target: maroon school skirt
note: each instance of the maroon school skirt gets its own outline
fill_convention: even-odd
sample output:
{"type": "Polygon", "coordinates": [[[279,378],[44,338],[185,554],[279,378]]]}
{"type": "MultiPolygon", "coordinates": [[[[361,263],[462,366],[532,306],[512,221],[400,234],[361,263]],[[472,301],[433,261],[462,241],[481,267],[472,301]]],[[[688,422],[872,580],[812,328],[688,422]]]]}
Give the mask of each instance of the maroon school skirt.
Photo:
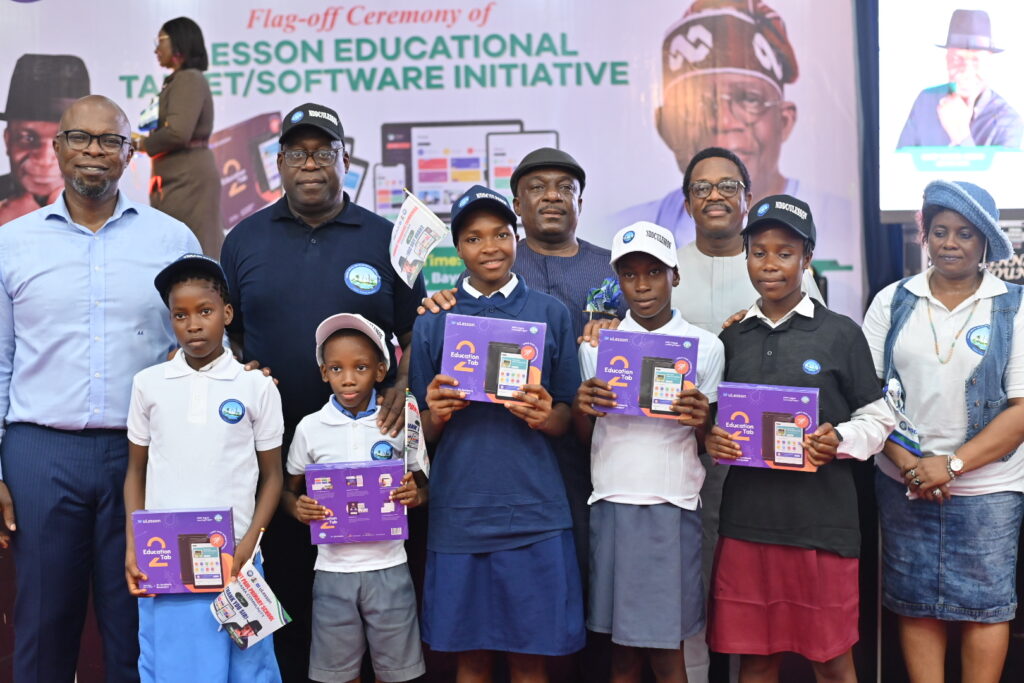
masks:
{"type": "Polygon", "coordinates": [[[768,655],[783,652],[794,652],[816,662],[825,662],[846,652],[858,639],[859,588],[858,583],[858,558],[847,558],[825,551],[744,541],[721,536],[716,549],[708,618],[708,642],[711,650],[722,653],[768,655]]]}

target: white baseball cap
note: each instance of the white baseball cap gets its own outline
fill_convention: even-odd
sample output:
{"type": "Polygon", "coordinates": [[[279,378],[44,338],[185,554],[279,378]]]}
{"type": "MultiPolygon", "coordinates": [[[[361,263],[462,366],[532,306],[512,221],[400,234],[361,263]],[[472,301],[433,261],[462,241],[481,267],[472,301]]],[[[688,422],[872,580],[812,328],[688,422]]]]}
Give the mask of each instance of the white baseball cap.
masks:
{"type": "Polygon", "coordinates": [[[618,259],[630,253],[639,252],[649,254],[671,268],[678,266],[677,250],[672,232],[664,227],[645,221],[640,221],[619,230],[613,239],[610,262],[613,266],[618,259]]]}
{"type": "Polygon", "coordinates": [[[315,335],[316,343],[316,360],[319,366],[323,364],[323,344],[331,335],[340,330],[349,329],[356,330],[366,335],[377,347],[381,352],[386,369],[390,367],[390,355],[385,335],[382,329],[361,315],[348,313],[340,313],[327,318],[318,325],[315,335]]]}

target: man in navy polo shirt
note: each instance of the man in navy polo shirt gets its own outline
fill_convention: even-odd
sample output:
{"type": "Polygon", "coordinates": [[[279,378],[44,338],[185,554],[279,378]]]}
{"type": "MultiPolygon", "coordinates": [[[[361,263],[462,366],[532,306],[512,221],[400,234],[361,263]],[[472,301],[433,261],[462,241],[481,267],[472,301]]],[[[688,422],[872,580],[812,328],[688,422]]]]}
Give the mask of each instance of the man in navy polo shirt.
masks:
{"type": "MultiPolygon", "coordinates": [[[[307,103],[291,111],[284,119],[277,162],[284,189],[284,198],[240,222],[227,236],[222,251],[222,263],[227,276],[236,318],[228,330],[233,342],[242,348],[244,360],[256,360],[271,368],[280,382],[287,444],[298,421],[318,410],[330,395],[330,386],[322,381],[312,346],[307,343],[320,321],[338,312],[359,313],[381,327],[389,338],[395,334],[403,350],[401,363],[396,363],[394,351],[377,421],[382,431],[396,434],[401,426],[412,328],[417,306],[425,294],[422,276],[411,289],[397,276],[390,263],[389,247],[392,224],[353,203],[340,187],[350,162],[343,140],[343,129],[336,111],[322,105],[307,103]]],[[[284,681],[306,680],[309,645],[309,615],[315,551],[309,542],[308,529],[285,515],[277,515],[263,543],[267,553],[265,565],[270,582],[296,621],[274,641],[284,681]]]]}

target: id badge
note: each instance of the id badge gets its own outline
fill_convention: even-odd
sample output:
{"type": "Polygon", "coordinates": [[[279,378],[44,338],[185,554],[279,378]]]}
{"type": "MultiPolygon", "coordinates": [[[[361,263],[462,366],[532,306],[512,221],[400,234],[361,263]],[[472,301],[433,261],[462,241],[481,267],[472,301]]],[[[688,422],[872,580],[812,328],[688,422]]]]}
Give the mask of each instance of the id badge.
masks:
{"type": "Polygon", "coordinates": [[[153,98],[147,106],[141,111],[138,129],[142,132],[149,132],[158,128],[159,102],[157,98],[153,98]]]}

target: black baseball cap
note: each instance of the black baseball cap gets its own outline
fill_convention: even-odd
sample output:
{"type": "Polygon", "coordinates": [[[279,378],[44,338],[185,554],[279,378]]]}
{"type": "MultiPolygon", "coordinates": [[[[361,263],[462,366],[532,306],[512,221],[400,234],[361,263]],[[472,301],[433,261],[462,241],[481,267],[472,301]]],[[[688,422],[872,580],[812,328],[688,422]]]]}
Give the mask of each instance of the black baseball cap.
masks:
{"type": "Polygon", "coordinates": [[[218,261],[202,254],[186,253],[160,271],[154,280],[154,284],[165,304],[169,305],[169,294],[179,275],[185,272],[206,274],[212,279],[221,283],[226,291],[228,290],[226,275],[218,261]]]}
{"type": "Polygon", "coordinates": [[[466,218],[472,211],[482,209],[489,209],[503,218],[514,228],[517,222],[517,217],[505,197],[501,194],[491,189],[481,185],[474,185],[455,201],[451,210],[451,226],[453,241],[457,241],[458,232],[464,224],[466,218]]]}
{"type": "Polygon", "coordinates": [[[789,228],[811,243],[812,248],[816,241],[816,230],[810,208],[808,204],[790,195],[781,194],[769,196],[755,203],[748,214],[748,222],[743,230],[743,234],[749,234],[757,228],[766,226],[767,224],[782,225],[789,228]]]}
{"type": "Polygon", "coordinates": [[[566,170],[579,180],[581,193],[585,186],[585,172],[578,162],[569,154],[561,150],[548,147],[544,147],[535,150],[526,155],[514,171],[510,180],[510,186],[513,197],[517,194],[517,184],[522,177],[531,171],[542,168],[558,168],[566,170]]]}
{"type": "Polygon", "coordinates": [[[283,142],[284,138],[294,129],[303,126],[312,126],[324,132],[333,140],[342,141],[344,137],[344,131],[339,117],[336,111],[326,106],[312,103],[306,103],[295,108],[284,118],[279,142],[283,142]]]}

